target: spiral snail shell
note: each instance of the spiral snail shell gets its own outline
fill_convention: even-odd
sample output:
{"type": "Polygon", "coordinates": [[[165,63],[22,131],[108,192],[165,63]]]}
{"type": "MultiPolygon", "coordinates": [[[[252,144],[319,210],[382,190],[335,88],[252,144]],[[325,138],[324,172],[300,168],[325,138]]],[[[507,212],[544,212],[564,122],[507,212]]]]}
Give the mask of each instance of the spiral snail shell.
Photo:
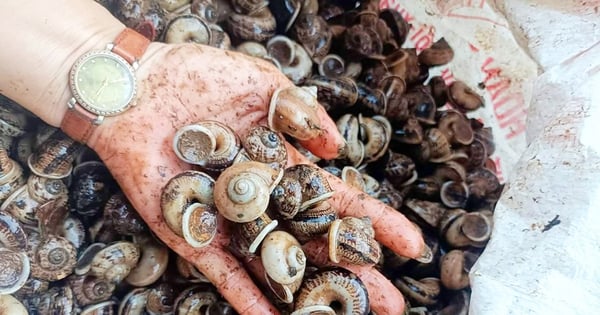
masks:
{"type": "Polygon", "coordinates": [[[261,259],[265,272],[265,277],[267,284],[276,295],[286,303],[291,303],[293,299],[293,295],[301,285],[306,266],[306,257],[299,242],[290,234],[284,231],[275,231],[268,234],[261,247],[261,259]]]}
{"type": "Polygon", "coordinates": [[[9,157],[6,149],[1,147],[0,148],[0,204],[13,193],[17,188],[21,186],[25,183],[26,179],[23,173],[23,170],[19,163],[9,157]]]}
{"type": "Polygon", "coordinates": [[[201,285],[197,285],[188,288],[181,292],[176,298],[174,302],[174,315],[193,314],[202,314],[203,311],[207,311],[209,306],[218,301],[218,299],[215,293],[211,292],[206,286],[201,285]]]}
{"type": "Polygon", "coordinates": [[[72,273],[77,262],[76,256],[77,252],[75,246],[65,238],[54,235],[48,235],[34,248],[34,255],[31,259],[31,276],[45,280],[52,281],[63,279],[72,273]]]}
{"type": "Polygon", "coordinates": [[[122,299],[118,309],[118,315],[140,315],[145,313],[145,309],[147,301],[148,293],[149,289],[145,288],[135,288],[128,292],[122,299]]]}
{"type": "Polygon", "coordinates": [[[6,248],[0,248],[0,295],[4,295],[13,293],[19,290],[26,282],[30,274],[30,262],[27,256],[23,252],[19,252],[6,248]]]}
{"type": "Polygon", "coordinates": [[[120,282],[128,276],[130,272],[137,264],[140,257],[140,251],[138,246],[131,242],[123,241],[119,241],[103,248],[95,254],[91,262],[89,274],[111,282],[120,282]]]}
{"type": "Polygon", "coordinates": [[[253,161],[249,161],[234,164],[223,172],[219,177],[215,183],[214,190],[214,201],[219,213],[229,220],[235,222],[240,223],[249,222],[256,219],[265,212],[269,202],[269,197],[273,188],[281,178],[283,174],[283,170],[277,171],[265,164],[253,161]]]}
{"type": "Polygon", "coordinates": [[[146,310],[149,314],[153,315],[172,314],[174,307],[174,301],[176,297],[173,286],[167,283],[161,283],[156,285],[149,289],[147,299],[146,310]]]}
{"type": "Polygon", "coordinates": [[[256,126],[251,128],[246,137],[244,137],[242,145],[250,160],[273,165],[276,168],[283,168],[287,162],[287,151],[285,145],[285,139],[281,134],[272,130],[265,126],[256,126]]]}
{"type": "Polygon", "coordinates": [[[294,218],[285,222],[289,230],[300,242],[304,242],[316,236],[321,235],[327,232],[332,222],[339,218],[338,217],[336,211],[328,201],[323,201],[298,214],[294,218]]]}
{"type": "Polygon", "coordinates": [[[299,290],[294,306],[294,311],[291,315],[301,315],[309,313],[310,310],[315,310],[329,312],[329,309],[316,306],[328,306],[335,304],[340,306],[340,314],[361,315],[366,315],[369,311],[369,300],[367,291],[364,284],[357,275],[345,269],[338,267],[330,267],[322,269],[307,277],[299,290]]]}
{"type": "Polygon", "coordinates": [[[333,262],[338,264],[341,260],[356,264],[375,264],[379,261],[381,254],[381,249],[374,237],[374,232],[369,217],[358,218],[352,217],[344,217],[346,218],[336,220],[330,225],[328,234],[329,244],[329,258],[333,262]]]}
{"type": "Polygon", "coordinates": [[[27,247],[27,236],[23,228],[16,218],[5,212],[0,211],[0,243],[5,247],[12,250],[19,251],[25,251],[27,247]]]}
{"type": "Polygon", "coordinates": [[[39,176],[55,179],[59,179],[67,177],[71,173],[75,156],[81,145],[77,143],[59,130],[57,130],[37,148],[37,149],[28,159],[28,166],[33,173],[39,176]]]}
{"type": "Polygon", "coordinates": [[[184,212],[194,204],[198,204],[209,205],[213,204],[213,189],[215,182],[213,178],[202,172],[189,170],[178,174],[169,180],[163,189],[161,196],[161,207],[165,221],[171,230],[178,235],[182,237],[184,236],[182,227],[184,212]]]}
{"type": "Polygon", "coordinates": [[[169,257],[169,251],[167,247],[154,240],[151,236],[142,234],[135,236],[134,240],[136,244],[138,244],[141,250],[141,256],[135,268],[133,268],[125,279],[126,282],[132,285],[140,287],[146,286],[152,284],[161,277],[167,268],[169,257]]]}
{"type": "Polygon", "coordinates": [[[72,275],[67,278],[79,306],[84,306],[96,303],[107,299],[111,297],[116,287],[115,284],[93,276],[87,275],[80,276],[76,275],[72,275]]]}
{"type": "Polygon", "coordinates": [[[318,105],[316,94],[316,89],[308,87],[294,87],[280,88],[273,93],[269,107],[268,118],[268,125],[271,129],[285,133],[299,140],[306,140],[314,138],[321,132],[320,121],[317,113],[318,105]]]}

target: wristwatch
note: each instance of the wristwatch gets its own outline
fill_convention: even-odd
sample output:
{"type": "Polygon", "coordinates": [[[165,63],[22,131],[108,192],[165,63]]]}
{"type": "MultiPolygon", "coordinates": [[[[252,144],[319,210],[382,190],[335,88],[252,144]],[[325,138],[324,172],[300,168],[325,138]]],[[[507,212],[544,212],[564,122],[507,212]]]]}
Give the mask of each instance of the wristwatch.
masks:
{"type": "Polygon", "coordinates": [[[69,81],[72,97],[68,103],[68,109],[61,123],[61,129],[69,136],[75,140],[85,144],[97,126],[101,124],[105,117],[118,115],[134,105],[137,88],[135,72],[138,66],[138,62],[146,50],[150,42],[146,37],[129,28],[125,28],[112,43],[107,44],[105,50],[96,50],[90,51],[79,57],[72,67],[69,74],[69,81]]]}

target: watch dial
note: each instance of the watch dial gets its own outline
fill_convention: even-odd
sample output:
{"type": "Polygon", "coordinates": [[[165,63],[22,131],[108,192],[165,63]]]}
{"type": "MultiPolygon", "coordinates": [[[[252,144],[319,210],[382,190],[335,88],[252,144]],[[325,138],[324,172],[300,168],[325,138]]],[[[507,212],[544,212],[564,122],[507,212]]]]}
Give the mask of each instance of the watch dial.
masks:
{"type": "Polygon", "coordinates": [[[119,112],[131,101],[135,90],[134,85],[135,79],[131,70],[124,62],[106,54],[101,54],[97,55],[93,55],[88,59],[83,61],[79,66],[73,78],[73,83],[79,99],[82,103],[81,105],[100,114],[107,114],[119,112]]]}

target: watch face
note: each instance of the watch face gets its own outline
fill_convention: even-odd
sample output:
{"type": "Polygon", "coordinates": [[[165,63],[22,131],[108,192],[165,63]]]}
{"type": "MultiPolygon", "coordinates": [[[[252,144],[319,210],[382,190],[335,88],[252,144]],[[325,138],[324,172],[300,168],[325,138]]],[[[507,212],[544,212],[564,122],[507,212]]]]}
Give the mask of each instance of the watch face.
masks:
{"type": "Polygon", "coordinates": [[[96,51],[88,53],[80,58],[73,67],[70,74],[70,81],[74,97],[81,106],[94,113],[100,115],[108,116],[117,114],[125,110],[133,99],[135,95],[136,91],[134,71],[127,61],[115,54],[105,51],[96,51]]]}

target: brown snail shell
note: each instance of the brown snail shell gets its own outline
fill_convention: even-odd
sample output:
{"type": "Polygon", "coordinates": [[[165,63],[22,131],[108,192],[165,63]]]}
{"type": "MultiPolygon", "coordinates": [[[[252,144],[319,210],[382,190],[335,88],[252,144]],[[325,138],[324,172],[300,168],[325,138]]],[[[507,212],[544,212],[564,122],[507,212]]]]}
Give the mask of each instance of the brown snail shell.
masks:
{"type": "Polygon", "coordinates": [[[447,110],[442,113],[438,121],[438,128],[446,137],[451,143],[463,145],[468,145],[473,141],[474,137],[474,133],[470,123],[466,116],[458,111],[452,110],[447,110]]]}
{"type": "Polygon", "coordinates": [[[357,84],[353,79],[346,77],[329,77],[320,75],[316,75],[305,82],[306,85],[315,86],[317,87],[317,96],[320,103],[327,104],[333,108],[346,108],[355,104],[358,99],[358,88],[357,84]]]}
{"type": "Polygon", "coordinates": [[[108,300],[110,301],[104,301],[94,304],[86,306],[81,312],[81,315],[114,315],[114,309],[117,304],[117,302],[113,300],[108,300]]]}
{"type": "Polygon", "coordinates": [[[440,279],[443,286],[451,290],[460,290],[468,287],[470,283],[469,274],[470,269],[478,257],[471,252],[459,250],[451,250],[440,258],[440,279]]]}
{"type": "Polygon", "coordinates": [[[103,279],[88,275],[80,276],[76,275],[72,275],[67,278],[79,306],[85,306],[103,301],[111,297],[116,287],[115,284],[108,282],[103,279]]]}
{"type": "Polygon", "coordinates": [[[230,221],[241,223],[248,222],[254,220],[264,213],[268,205],[271,191],[281,178],[283,174],[283,170],[277,171],[265,164],[253,161],[249,161],[234,164],[223,172],[219,177],[215,183],[214,190],[214,202],[220,214],[230,221]]]}
{"type": "Polygon", "coordinates": [[[484,99],[462,81],[454,81],[448,88],[448,101],[458,109],[463,112],[476,110],[484,105],[484,99]]]}
{"type": "Polygon", "coordinates": [[[462,182],[448,181],[441,185],[440,192],[440,199],[444,204],[446,206],[450,208],[461,208],[465,207],[469,197],[469,189],[466,183],[462,182]]]}
{"type": "Polygon", "coordinates": [[[209,290],[206,286],[197,285],[188,288],[181,292],[176,298],[174,302],[174,315],[195,314],[205,314],[204,311],[208,313],[208,309],[210,306],[218,301],[217,295],[209,290]]]}
{"type": "Polygon", "coordinates": [[[435,103],[438,108],[444,106],[447,102],[447,86],[443,77],[439,76],[433,76],[429,81],[428,85],[431,91],[431,95],[434,99],[435,103]]]}
{"type": "MultiPolygon", "coordinates": [[[[87,218],[93,218],[100,214],[111,193],[116,185],[107,167],[100,161],[93,160],[79,163],[73,168],[71,179],[69,186],[69,207],[79,214],[87,218]]],[[[84,158],[80,154],[78,157],[84,158]]]]}
{"type": "Polygon", "coordinates": [[[161,197],[161,207],[165,221],[172,231],[178,235],[183,237],[182,223],[185,210],[189,207],[191,203],[198,203],[206,205],[213,205],[213,189],[215,185],[214,179],[205,173],[197,171],[188,170],[181,173],[170,179],[163,189],[161,197]]]}
{"type": "Polygon", "coordinates": [[[374,237],[374,232],[370,218],[366,217],[361,218],[345,217],[346,218],[336,220],[330,225],[328,233],[329,245],[329,257],[332,262],[337,263],[341,261],[345,261],[350,263],[363,265],[368,264],[375,264],[379,261],[381,254],[381,249],[374,237]]]}
{"type": "Polygon", "coordinates": [[[43,203],[50,200],[68,196],[67,195],[68,191],[67,187],[62,180],[43,177],[38,176],[34,175],[30,175],[27,181],[28,191],[31,197],[40,203],[43,203]]]}
{"type": "Polygon", "coordinates": [[[134,286],[140,287],[147,286],[153,283],[161,277],[167,268],[169,259],[169,251],[167,247],[159,243],[150,236],[141,234],[143,235],[135,236],[134,242],[138,244],[141,250],[141,256],[136,266],[129,273],[125,280],[128,283],[134,286]]]}
{"type": "Polygon", "coordinates": [[[293,0],[281,0],[279,1],[269,1],[269,7],[273,13],[277,22],[277,33],[287,33],[291,28],[294,24],[303,6],[301,1],[293,0]]]}
{"type": "Polygon", "coordinates": [[[419,63],[432,67],[437,66],[443,65],[449,63],[453,59],[454,55],[453,49],[449,45],[446,40],[442,37],[437,41],[430,47],[424,50],[420,53],[418,57],[419,63]]]}
{"type": "Polygon", "coordinates": [[[364,284],[357,275],[345,269],[339,267],[333,268],[324,268],[307,277],[299,290],[294,307],[293,315],[299,315],[306,314],[317,306],[328,306],[334,304],[340,305],[340,314],[365,315],[369,313],[369,300],[367,291],[364,284]]]}
{"type": "Polygon", "coordinates": [[[294,48],[294,58],[292,62],[287,66],[281,65],[281,70],[294,84],[298,85],[302,84],[311,76],[312,72],[312,68],[313,62],[308,53],[299,43],[293,42],[294,48]]]}
{"type": "Polygon", "coordinates": [[[145,223],[122,192],[117,192],[110,197],[105,204],[104,209],[104,220],[110,224],[118,234],[125,235],[134,235],[139,234],[147,230],[147,227],[145,223]]]}
{"type": "Polygon", "coordinates": [[[411,212],[410,216],[414,217],[415,221],[419,222],[423,222],[431,227],[436,228],[440,225],[440,222],[446,210],[442,204],[435,202],[425,200],[411,199],[413,198],[405,200],[404,206],[411,212]]]}
{"type": "Polygon", "coordinates": [[[487,197],[500,190],[501,186],[496,175],[489,170],[485,168],[479,168],[471,171],[466,177],[466,182],[469,187],[469,191],[472,196],[476,198],[481,199],[487,197]]]}
{"type": "Polygon", "coordinates": [[[346,70],[345,67],[345,63],[343,59],[338,55],[334,54],[330,54],[323,57],[318,65],[318,69],[319,75],[329,77],[335,78],[344,75],[346,70]]]}
{"type": "Polygon", "coordinates": [[[365,183],[362,175],[359,170],[354,167],[349,166],[345,166],[342,170],[341,177],[342,181],[351,187],[354,187],[362,191],[366,191],[365,184],[365,183]]]}
{"type": "Polygon", "coordinates": [[[27,240],[27,236],[23,228],[17,219],[12,216],[6,212],[0,211],[0,243],[2,243],[2,246],[15,251],[26,251],[28,243],[27,240]]]}
{"type": "Polygon", "coordinates": [[[3,310],[4,314],[17,315],[29,315],[28,311],[22,303],[16,298],[9,294],[2,294],[0,297],[0,308],[3,310]]]}
{"type": "Polygon", "coordinates": [[[11,250],[7,248],[0,248],[0,281],[0,295],[12,294],[17,291],[22,287],[23,287],[30,274],[30,261],[25,253],[11,250]]]}
{"type": "Polygon", "coordinates": [[[328,201],[323,201],[306,210],[297,214],[293,219],[285,222],[289,230],[299,241],[304,242],[316,236],[324,234],[327,232],[330,226],[338,217],[336,211],[328,201]]]}
{"type": "Polygon", "coordinates": [[[299,211],[302,211],[314,205],[330,198],[334,193],[327,179],[318,168],[309,164],[297,164],[286,169],[284,173],[284,177],[290,177],[298,181],[302,189],[302,202],[299,211]]]}
{"type": "Polygon", "coordinates": [[[236,51],[254,57],[262,58],[264,56],[268,55],[268,53],[266,47],[262,44],[258,42],[252,41],[244,41],[236,47],[236,51]]]}
{"type": "Polygon", "coordinates": [[[344,37],[343,46],[352,60],[360,60],[364,58],[383,59],[383,43],[377,32],[374,28],[368,27],[362,24],[357,24],[346,29],[344,37]]]}
{"type": "Polygon", "coordinates": [[[269,56],[270,56],[277,60],[282,67],[287,67],[294,61],[295,57],[295,49],[296,45],[291,39],[286,36],[282,35],[277,35],[268,40],[266,44],[266,48],[269,56]]]}
{"type": "Polygon", "coordinates": [[[416,166],[414,162],[407,156],[396,152],[390,151],[390,154],[384,170],[386,177],[395,187],[399,189],[404,186],[410,185],[417,177],[416,166]]]}
{"type": "Polygon", "coordinates": [[[448,225],[444,236],[449,245],[455,248],[469,246],[480,247],[484,247],[491,235],[492,231],[492,221],[490,217],[480,212],[473,212],[471,213],[465,213],[459,216],[448,225]]]}
{"type": "Polygon", "coordinates": [[[351,114],[344,114],[335,122],[338,130],[346,142],[346,148],[343,154],[344,157],[351,165],[356,167],[362,163],[364,156],[364,144],[360,140],[360,125],[357,117],[351,114]]]}
{"type": "Polygon", "coordinates": [[[358,98],[357,99],[357,105],[361,110],[362,112],[371,114],[380,115],[384,115],[387,111],[387,99],[385,93],[380,89],[374,89],[363,83],[359,82],[357,85],[358,98]]]}
{"type": "Polygon", "coordinates": [[[38,207],[36,215],[38,218],[38,227],[42,235],[55,234],[60,236],[60,231],[62,224],[68,216],[69,212],[67,205],[67,200],[65,196],[61,198],[55,199],[46,202],[38,207]]]}
{"type": "Polygon", "coordinates": [[[242,223],[237,226],[239,233],[234,235],[234,237],[238,237],[243,239],[242,243],[247,245],[242,249],[245,253],[247,251],[251,255],[255,254],[262,242],[267,236],[270,233],[278,226],[278,220],[273,220],[264,212],[260,217],[250,222],[242,223]]]}
{"type": "Polygon", "coordinates": [[[0,96],[0,134],[2,134],[11,137],[18,137],[26,134],[27,130],[28,118],[24,111],[20,107],[17,103],[5,96],[0,96]]]}
{"type": "Polygon", "coordinates": [[[220,300],[214,303],[209,306],[206,312],[206,315],[233,315],[237,314],[232,305],[225,301],[220,300]]]}
{"type": "Polygon", "coordinates": [[[166,28],[163,41],[170,44],[187,43],[194,43],[206,45],[210,43],[212,35],[210,27],[204,20],[197,15],[193,14],[182,14],[170,20],[170,21],[166,28]]]}
{"type": "Polygon", "coordinates": [[[26,179],[23,173],[23,170],[19,163],[9,157],[6,149],[0,147],[0,203],[4,202],[14,191],[26,183],[26,179]]]}
{"type": "Polygon", "coordinates": [[[71,314],[75,313],[76,309],[76,301],[71,287],[67,285],[62,285],[64,286],[59,286],[50,288],[47,292],[43,293],[37,303],[37,311],[41,314],[71,314]]]}
{"type": "Polygon", "coordinates": [[[49,287],[50,282],[48,281],[29,277],[22,287],[18,291],[14,293],[14,296],[20,299],[24,299],[28,297],[34,296],[38,296],[47,291],[49,287]]]}
{"type": "Polygon", "coordinates": [[[437,278],[425,278],[418,280],[404,276],[394,281],[395,286],[407,297],[411,300],[421,305],[432,305],[438,302],[441,289],[440,284],[440,280],[437,278]]]}
{"type": "Polygon", "coordinates": [[[424,132],[422,126],[416,118],[408,118],[400,129],[395,129],[392,136],[394,140],[404,143],[409,144],[420,144],[423,140],[424,136],[424,132]]]}
{"type": "Polygon", "coordinates": [[[266,7],[270,4],[268,0],[232,0],[231,3],[233,8],[237,13],[241,14],[245,14],[249,15],[266,7]]]}
{"type": "Polygon", "coordinates": [[[33,173],[39,176],[55,179],[60,179],[69,176],[72,170],[72,166],[76,153],[82,147],[80,145],[60,131],[56,131],[55,133],[42,143],[28,159],[28,166],[33,173]]]}
{"type": "Polygon", "coordinates": [[[63,279],[72,273],[77,262],[77,251],[73,244],[66,239],[62,237],[54,235],[48,235],[35,247],[33,257],[30,257],[31,263],[31,276],[44,280],[53,281],[63,279]]]}
{"type": "Polygon", "coordinates": [[[244,15],[232,12],[227,19],[227,24],[231,35],[242,40],[248,40],[262,42],[274,36],[276,28],[276,22],[275,18],[267,6],[249,15],[244,15]]]}
{"type": "Polygon", "coordinates": [[[223,1],[203,0],[193,0],[191,4],[189,9],[191,13],[198,16],[211,25],[215,25],[214,23],[220,22],[223,18],[221,12],[225,8],[221,8],[223,1]]]}
{"type": "Polygon", "coordinates": [[[274,231],[269,233],[262,243],[260,256],[267,275],[270,280],[282,284],[291,284],[303,278],[304,273],[306,266],[306,257],[299,242],[290,234],[284,231],[274,231]]]}
{"type": "Polygon", "coordinates": [[[437,128],[429,128],[426,133],[427,140],[430,145],[431,154],[430,161],[435,163],[440,162],[444,162],[451,159],[451,147],[449,142],[445,135],[437,128]]]}
{"type": "Polygon", "coordinates": [[[140,257],[140,250],[138,246],[131,242],[123,241],[119,241],[105,247],[98,252],[94,256],[91,262],[91,266],[89,274],[111,282],[120,282],[128,276],[130,272],[137,264],[140,257]]]}
{"type": "Polygon", "coordinates": [[[316,93],[313,89],[305,87],[294,87],[280,88],[273,93],[269,107],[268,120],[268,126],[273,130],[285,133],[299,140],[306,140],[313,139],[321,133],[320,122],[317,111],[319,105],[317,101],[316,93]]]}
{"type": "Polygon", "coordinates": [[[172,314],[174,307],[174,301],[176,297],[173,287],[167,283],[162,283],[149,289],[147,299],[146,310],[149,314],[153,314],[157,315],[162,314],[172,314]]]}
{"type": "Polygon", "coordinates": [[[272,130],[265,126],[256,126],[251,128],[247,135],[243,140],[243,148],[250,159],[262,163],[271,164],[276,168],[283,168],[287,162],[287,152],[283,135],[272,130]]]}
{"type": "Polygon", "coordinates": [[[209,245],[215,236],[217,231],[217,216],[218,212],[215,206],[198,203],[193,203],[184,210],[182,221],[182,230],[184,238],[192,247],[199,248],[209,245]]]}
{"type": "Polygon", "coordinates": [[[385,116],[381,116],[379,115],[371,117],[364,117],[359,114],[359,123],[361,128],[361,132],[365,134],[362,139],[365,144],[364,154],[366,163],[372,162],[377,160],[383,156],[387,152],[388,146],[391,140],[392,126],[385,116]]]}
{"type": "Polygon", "coordinates": [[[119,306],[118,313],[120,315],[140,315],[144,314],[146,306],[148,294],[149,289],[145,288],[136,288],[128,292],[123,298],[119,306]]]}
{"type": "Polygon", "coordinates": [[[179,158],[187,163],[197,165],[208,170],[221,170],[231,165],[240,148],[240,142],[234,131],[229,127],[224,124],[217,121],[207,120],[185,126],[179,129],[174,136],[173,145],[174,151],[179,158]]]}
{"type": "Polygon", "coordinates": [[[377,199],[381,191],[381,186],[382,186],[379,181],[370,175],[365,173],[361,173],[362,178],[364,185],[364,191],[372,197],[377,199]]]}
{"type": "Polygon", "coordinates": [[[285,176],[285,170],[284,175],[277,185],[275,187],[271,193],[271,201],[274,207],[284,219],[292,219],[298,212],[302,203],[302,188],[300,183],[297,179],[290,176],[285,176]]]}
{"type": "Polygon", "coordinates": [[[488,155],[487,153],[485,144],[480,140],[475,138],[469,145],[467,150],[469,158],[467,165],[467,169],[474,169],[478,168],[483,167],[488,159],[488,155]]]}
{"type": "Polygon", "coordinates": [[[323,57],[327,55],[331,46],[332,39],[332,35],[326,22],[322,17],[315,14],[302,14],[298,16],[293,27],[293,32],[299,43],[301,43],[313,60],[320,61],[323,57]]]}
{"type": "Polygon", "coordinates": [[[231,50],[232,47],[231,40],[228,34],[224,31],[222,27],[216,24],[210,24],[209,27],[211,30],[211,39],[209,44],[210,46],[225,50],[231,50]]]}

